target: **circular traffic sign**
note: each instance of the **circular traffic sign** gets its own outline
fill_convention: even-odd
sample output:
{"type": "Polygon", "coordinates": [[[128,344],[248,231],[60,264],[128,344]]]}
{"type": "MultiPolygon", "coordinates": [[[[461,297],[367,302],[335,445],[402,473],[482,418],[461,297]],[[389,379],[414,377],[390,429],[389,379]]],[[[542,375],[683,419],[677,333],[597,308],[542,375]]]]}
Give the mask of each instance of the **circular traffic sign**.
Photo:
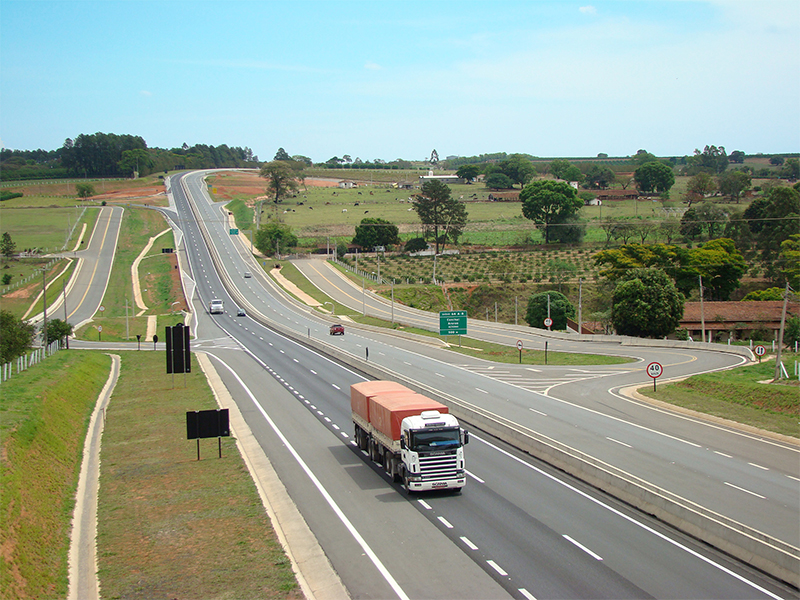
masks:
{"type": "Polygon", "coordinates": [[[105,310],[105,307],[101,305],[98,310],[102,312],[103,311],[105,310]]]}
{"type": "Polygon", "coordinates": [[[661,364],[657,362],[653,362],[648,365],[646,369],[648,374],[652,378],[657,378],[661,376],[663,372],[663,368],[661,364]]]}
{"type": "Polygon", "coordinates": [[[522,340],[518,340],[516,344],[517,349],[521,351],[523,348],[523,344],[522,340]]]}
{"type": "Polygon", "coordinates": [[[766,354],[766,350],[765,346],[761,345],[757,345],[754,350],[756,355],[760,357],[765,355],[766,354]]]}
{"type": "Polygon", "coordinates": [[[553,320],[549,317],[547,317],[546,319],[545,317],[544,324],[547,328],[548,327],[552,326],[553,322],[553,320]]]}
{"type": "Polygon", "coordinates": [[[102,326],[98,326],[97,328],[99,332],[102,332],[103,329],[102,326]]]}

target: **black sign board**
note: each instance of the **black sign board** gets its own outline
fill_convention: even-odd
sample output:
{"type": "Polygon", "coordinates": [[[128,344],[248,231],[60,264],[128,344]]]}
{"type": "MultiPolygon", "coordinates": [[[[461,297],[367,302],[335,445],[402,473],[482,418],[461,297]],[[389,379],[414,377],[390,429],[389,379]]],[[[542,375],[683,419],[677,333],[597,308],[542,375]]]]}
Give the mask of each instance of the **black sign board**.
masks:
{"type": "Polygon", "coordinates": [[[166,355],[167,373],[191,373],[190,335],[190,328],[179,324],[174,327],[166,327],[166,355]]]}
{"type": "Polygon", "coordinates": [[[228,409],[218,409],[214,410],[192,411],[186,411],[187,437],[189,440],[193,439],[217,437],[226,437],[230,436],[229,422],[229,413],[228,409]]]}

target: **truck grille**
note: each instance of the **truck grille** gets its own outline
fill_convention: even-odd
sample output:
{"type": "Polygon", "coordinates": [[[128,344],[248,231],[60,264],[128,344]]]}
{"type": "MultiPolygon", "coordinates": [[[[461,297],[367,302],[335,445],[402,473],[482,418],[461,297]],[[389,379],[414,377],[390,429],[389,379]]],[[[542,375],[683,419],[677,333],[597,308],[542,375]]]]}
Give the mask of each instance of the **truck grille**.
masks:
{"type": "Polygon", "coordinates": [[[430,456],[419,456],[421,474],[424,481],[431,480],[455,479],[458,466],[457,454],[453,453],[448,455],[430,456]]]}

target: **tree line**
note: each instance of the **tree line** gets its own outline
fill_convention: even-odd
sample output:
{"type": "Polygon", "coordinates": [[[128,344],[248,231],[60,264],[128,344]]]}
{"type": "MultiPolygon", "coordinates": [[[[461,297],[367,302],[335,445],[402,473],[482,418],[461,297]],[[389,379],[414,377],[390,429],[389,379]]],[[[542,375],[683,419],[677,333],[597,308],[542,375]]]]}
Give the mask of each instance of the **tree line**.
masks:
{"type": "Polygon", "coordinates": [[[156,172],[183,169],[195,169],[237,167],[256,167],[260,163],[249,147],[231,147],[225,144],[218,146],[199,144],[190,147],[186,142],[180,147],[170,149],[150,148],[141,136],[97,132],[93,134],[81,134],[74,138],[67,138],[59,150],[47,151],[42,150],[26,151],[3,149],[0,153],[0,180],[4,181],[63,178],[132,177],[136,171],[141,177],[156,172]]]}

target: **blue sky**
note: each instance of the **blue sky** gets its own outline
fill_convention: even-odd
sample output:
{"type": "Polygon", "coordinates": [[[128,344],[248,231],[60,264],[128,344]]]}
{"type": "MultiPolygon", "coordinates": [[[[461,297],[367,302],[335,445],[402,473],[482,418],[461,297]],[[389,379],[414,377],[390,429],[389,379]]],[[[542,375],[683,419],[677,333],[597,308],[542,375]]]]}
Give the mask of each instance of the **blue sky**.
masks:
{"type": "Polygon", "coordinates": [[[24,1],[0,0],[0,139],[4,147],[19,149],[58,149],[68,137],[97,132],[141,135],[149,145],[168,148],[197,143],[250,147],[263,160],[272,158],[279,147],[321,161],[346,154],[363,160],[426,159],[435,147],[440,156],[519,151],[542,157],[564,156],[629,155],[642,148],[659,155],[685,155],[709,143],[748,153],[800,151],[800,8],[798,0],[633,2],[569,1],[309,1],[24,1]]]}

